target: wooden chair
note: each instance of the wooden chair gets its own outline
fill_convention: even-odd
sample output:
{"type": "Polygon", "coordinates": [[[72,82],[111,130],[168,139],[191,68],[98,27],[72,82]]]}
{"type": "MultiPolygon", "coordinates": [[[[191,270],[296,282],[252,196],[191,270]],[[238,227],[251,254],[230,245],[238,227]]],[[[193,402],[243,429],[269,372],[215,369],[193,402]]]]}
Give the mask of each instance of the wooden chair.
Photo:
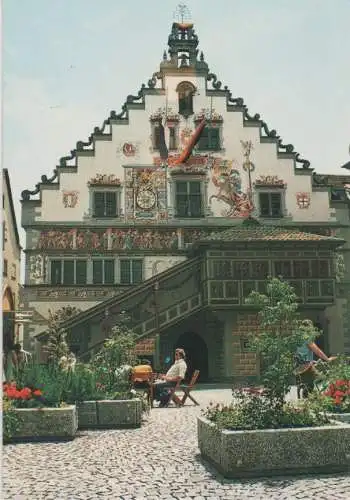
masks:
{"type": "Polygon", "coordinates": [[[200,372],[199,370],[195,370],[192,376],[190,383],[187,385],[179,385],[179,389],[181,389],[182,390],[184,394],[181,400],[180,399],[181,406],[183,406],[188,398],[196,405],[200,405],[199,404],[191,394],[191,392],[195,386],[196,383],[199,376],[200,372]]]}

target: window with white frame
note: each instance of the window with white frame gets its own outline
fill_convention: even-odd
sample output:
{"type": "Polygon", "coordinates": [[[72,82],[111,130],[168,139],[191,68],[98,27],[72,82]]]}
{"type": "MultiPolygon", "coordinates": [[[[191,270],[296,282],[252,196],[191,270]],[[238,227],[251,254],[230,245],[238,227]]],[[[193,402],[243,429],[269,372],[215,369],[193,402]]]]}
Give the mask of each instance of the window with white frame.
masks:
{"type": "Polygon", "coordinates": [[[120,269],[120,284],[137,284],[142,282],[143,278],[143,259],[122,259],[119,261],[120,269]]]}

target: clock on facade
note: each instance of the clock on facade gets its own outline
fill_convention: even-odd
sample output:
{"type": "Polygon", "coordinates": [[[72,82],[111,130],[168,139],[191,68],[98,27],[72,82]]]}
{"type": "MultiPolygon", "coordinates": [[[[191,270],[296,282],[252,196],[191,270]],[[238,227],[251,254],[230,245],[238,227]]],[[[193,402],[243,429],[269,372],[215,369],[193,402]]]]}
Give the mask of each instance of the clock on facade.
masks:
{"type": "Polygon", "coordinates": [[[154,192],[152,190],[148,189],[144,189],[139,191],[138,191],[136,199],[137,205],[142,209],[147,210],[151,210],[154,206],[156,202],[156,196],[154,192]]]}

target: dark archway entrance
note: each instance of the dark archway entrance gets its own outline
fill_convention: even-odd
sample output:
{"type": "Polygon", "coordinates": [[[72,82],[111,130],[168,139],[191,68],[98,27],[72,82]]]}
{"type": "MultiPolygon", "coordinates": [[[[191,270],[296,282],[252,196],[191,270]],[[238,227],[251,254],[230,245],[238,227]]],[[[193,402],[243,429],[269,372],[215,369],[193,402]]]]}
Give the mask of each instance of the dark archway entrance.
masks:
{"type": "Polygon", "coordinates": [[[188,367],[187,376],[187,380],[189,380],[196,369],[200,370],[200,374],[199,381],[203,382],[207,381],[208,377],[208,351],[207,346],[205,342],[198,334],[191,332],[186,332],[179,337],[173,349],[180,347],[184,349],[186,353],[186,362],[188,367]]]}

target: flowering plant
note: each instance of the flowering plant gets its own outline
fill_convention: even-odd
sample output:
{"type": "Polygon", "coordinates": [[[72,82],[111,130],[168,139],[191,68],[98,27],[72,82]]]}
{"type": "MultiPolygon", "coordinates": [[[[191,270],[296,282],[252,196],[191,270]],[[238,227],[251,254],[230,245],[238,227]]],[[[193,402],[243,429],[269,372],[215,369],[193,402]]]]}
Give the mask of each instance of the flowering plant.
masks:
{"type": "Polygon", "coordinates": [[[4,383],[3,390],[4,398],[13,402],[13,407],[34,407],[43,406],[44,401],[42,397],[43,393],[40,389],[32,389],[28,387],[18,388],[16,382],[10,383],[4,383]]]}
{"type": "Polygon", "coordinates": [[[350,412],[350,380],[338,379],[334,383],[330,383],[328,387],[324,393],[323,393],[326,397],[330,398],[332,406],[335,411],[346,412],[350,412]]]}

